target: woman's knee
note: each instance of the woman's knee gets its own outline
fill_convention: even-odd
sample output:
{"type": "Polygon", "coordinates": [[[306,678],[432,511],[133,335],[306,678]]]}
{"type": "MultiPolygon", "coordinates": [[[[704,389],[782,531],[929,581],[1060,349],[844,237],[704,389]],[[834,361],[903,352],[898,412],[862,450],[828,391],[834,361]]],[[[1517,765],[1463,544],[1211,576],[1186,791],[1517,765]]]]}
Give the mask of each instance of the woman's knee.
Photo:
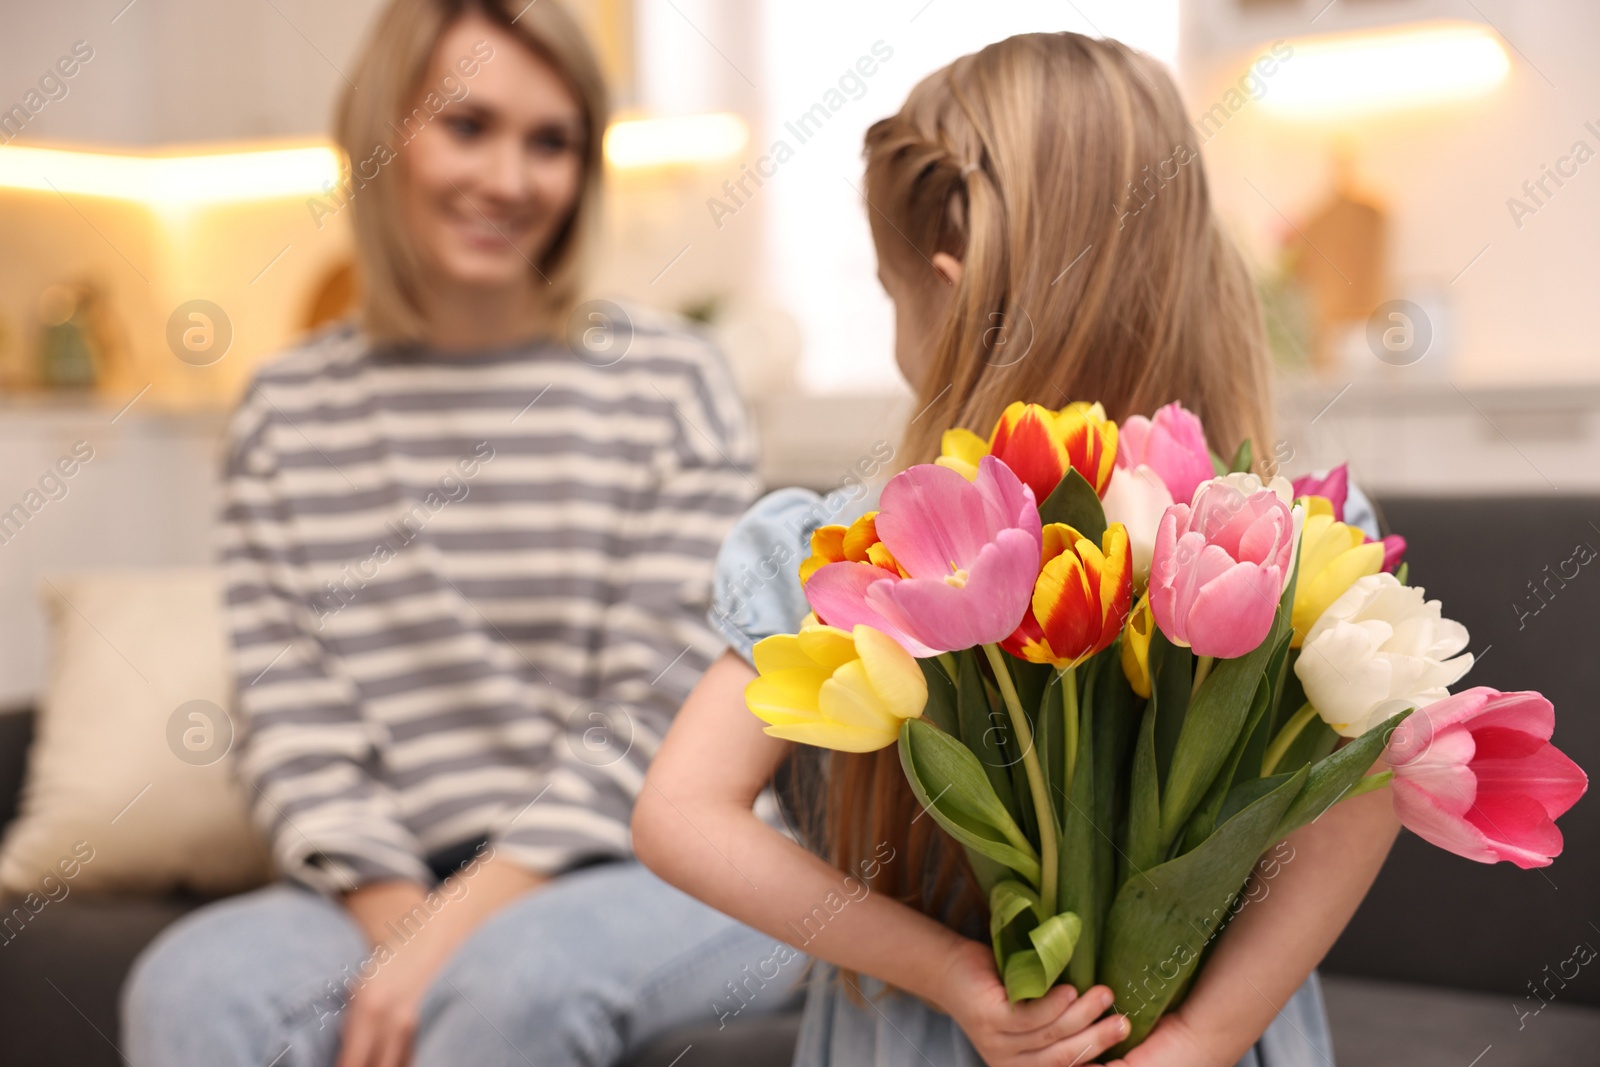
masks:
{"type": "Polygon", "coordinates": [[[559,974],[539,968],[523,968],[512,974],[460,969],[447,971],[428,994],[419,1028],[414,1067],[434,1067],[465,1062],[512,1067],[532,1061],[542,1067],[573,1067],[616,1063],[624,1052],[625,991],[595,977],[570,970],[559,974]]]}
{"type": "Polygon", "coordinates": [[[345,969],[359,960],[364,946],[358,930],[329,902],[289,887],[275,887],[207,906],[169,926],[138,957],[122,990],[122,1022],[129,1045],[159,1059],[181,1048],[216,1050],[253,1045],[284,1029],[289,1017],[303,1013],[308,1021],[318,1017],[317,1007],[345,969]]]}

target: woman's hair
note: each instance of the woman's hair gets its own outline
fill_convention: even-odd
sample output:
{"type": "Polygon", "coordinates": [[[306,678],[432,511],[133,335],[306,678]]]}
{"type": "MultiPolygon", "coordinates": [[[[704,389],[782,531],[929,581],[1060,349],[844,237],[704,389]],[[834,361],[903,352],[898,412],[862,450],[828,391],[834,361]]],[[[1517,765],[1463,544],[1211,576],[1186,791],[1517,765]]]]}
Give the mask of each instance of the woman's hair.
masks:
{"type": "Polygon", "coordinates": [[[393,0],[379,17],[336,111],[335,139],[345,154],[356,249],[362,280],[363,325],[374,338],[403,341],[419,338],[423,324],[421,262],[403,225],[394,170],[403,163],[406,141],[432,120],[440,101],[472,83],[466,72],[494,59],[487,49],[463,57],[448,57],[452,85],[424,85],[439,42],[457,20],[474,11],[516,37],[560,74],[578,103],[584,124],[583,172],[577,204],[535,266],[549,282],[548,305],[557,322],[576,301],[598,214],[602,171],[602,139],[610,111],[602,71],[579,25],[557,0],[528,4],[521,0],[393,0]]]}
{"type": "MultiPolygon", "coordinates": [[[[1214,447],[1227,456],[1247,436],[1261,449],[1269,444],[1270,370],[1260,309],[1246,265],[1215,217],[1189,122],[1175,86],[1161,64],[1114,41],[1059,33],[1015,36],[957,60],[916,85],[900,112],[871,126],[865,140],[867,209],[882,269],[928,291],[943,283],[930,262],[939,251],[964,264],[912,407],[924,413],[908,427],[901,458],[907,465],[935,459],[943,429],[960,426],[986,436],[1007,403],[1020,399],[1056,409],[1076,400],[1097,401],[1118,421],[1177,399],[1202,417],[1214,447]]],[[[894,747],[874,754],[831,756],[821,834],[839,867],[854,870],[884,841],[898,847],[900,858],[879,870],[872,886],[955,925],[982,906],[960,850],[918,813],[894,747]]]]}

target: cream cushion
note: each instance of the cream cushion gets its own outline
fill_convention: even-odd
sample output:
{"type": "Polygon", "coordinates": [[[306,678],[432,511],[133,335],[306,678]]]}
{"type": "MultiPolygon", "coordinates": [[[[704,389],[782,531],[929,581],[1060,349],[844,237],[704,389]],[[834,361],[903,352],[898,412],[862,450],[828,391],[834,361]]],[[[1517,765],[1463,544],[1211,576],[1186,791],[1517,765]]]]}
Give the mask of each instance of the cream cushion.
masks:
{"type": "Polygon", "coordinates": [[[62,876],[62,859],[81,861],[69,884],[75,891],[163,893],[180,887],[207,894],[237,891],[260,884],[270,876],[267,854],[247,815],[243,787],[234,779],[230,756],[230,671],[219,580],[206,568],[87,572],[47,577],[39,593],[50,631],[50,665],[37,712],[20,812],[0,844],[0,889],[16,893],[38,892],[45,875],[62,876]]]}

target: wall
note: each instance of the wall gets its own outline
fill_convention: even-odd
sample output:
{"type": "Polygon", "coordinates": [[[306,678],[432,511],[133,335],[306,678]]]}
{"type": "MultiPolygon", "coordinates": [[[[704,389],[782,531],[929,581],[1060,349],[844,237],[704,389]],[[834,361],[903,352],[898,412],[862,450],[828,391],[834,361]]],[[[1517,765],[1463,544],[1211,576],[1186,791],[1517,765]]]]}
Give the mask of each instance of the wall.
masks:
{"type": "Polygon", "coordinates": [[[1314,25],[1309,20],[1325,3],[1257,5],[1266,13],[1247,22],[1237,17],[1234,0],[1190,0],[1186,7],[1181,66],[1191,117],[1205,113],[1272,39],[1443,16],[1493,22],[1507,43],[1513,66],[1507,82],[1482,102],[1437,107],[1346,122],[1295,123],[1273,116],[1257,102],[1243,107],[1204,146],[1217,203],[1260,261],[1266,261],[1279,240],[1326,196],[1335,148],[1345,143],[1354,149],[1360,186],[1389,207],[1391,218],[1391,272],[1395,295],[1437,294],[1452,310],[1455,357],[1447,376],[1475,386],[1600,380],[1592,294],[1600,290],[1600,164],[1591,161],[1534,215],[1515,222],[1505,203],[1581,138],[1600,154],[1600,135],[1585,128],[1586,121],[1600,129],[1600,67],[1592,58],[1600,36],[1600,6],[1585,0],[1476,0],[1472,3],[1395,0],[1333,4],[1314,25]]]}

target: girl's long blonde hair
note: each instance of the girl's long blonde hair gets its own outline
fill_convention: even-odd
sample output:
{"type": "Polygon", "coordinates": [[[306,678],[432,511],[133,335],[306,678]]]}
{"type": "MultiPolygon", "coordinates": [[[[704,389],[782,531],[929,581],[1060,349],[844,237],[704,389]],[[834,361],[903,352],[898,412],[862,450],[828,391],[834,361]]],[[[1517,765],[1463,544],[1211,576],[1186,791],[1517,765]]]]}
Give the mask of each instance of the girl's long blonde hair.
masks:
{"type": "MultiPolygon", "coordinates": [[[[1213,212],[1204,171],[1178,91],[1161,64],[1114,41],[1059,33],[1014,36],[958,60],[920,82],[898,113],[871,126],[865,141],[867,209],[882,269],[931,290],[942,283],[930,263],[936,252],[953,254],[964,265],[911,409],[924,412],[907,429],[901,457],[908,464],[932,461],[946,428],[965,427],[985,437],[1006,404],[1019,399],[1058,409],[1073,400],[1099,400],[1118,421],[1177,399],[1202,417],[1214,448],[1227,456],[1248,436],[1260,455],[1269,446],[1270,370],[1260,307],[1247,268],[1213,212]]],[[[894,747],[875,754],[831,756],[819,834],[840,867],[857,871],[882,841],[897,846],[898,859],[876,872],[872,887],[958,926],[983,909],[960,850],[917,811],[894,747]]]]}

